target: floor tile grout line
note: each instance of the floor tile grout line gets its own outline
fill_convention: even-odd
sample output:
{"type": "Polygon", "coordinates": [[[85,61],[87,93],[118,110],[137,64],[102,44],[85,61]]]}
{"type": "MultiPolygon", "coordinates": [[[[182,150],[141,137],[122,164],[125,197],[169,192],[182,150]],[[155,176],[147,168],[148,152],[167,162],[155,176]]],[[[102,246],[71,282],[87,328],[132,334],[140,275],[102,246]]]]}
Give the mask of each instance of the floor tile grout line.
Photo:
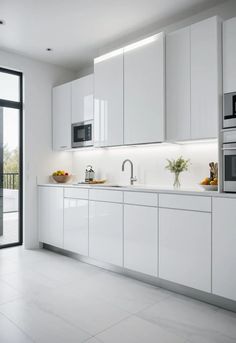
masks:
{"type": "Polygon", "coordinates": [[[0,311],[0,314],[4,317],[16,327],[21,332],[31,341],[33,342],[31,343],[36,343],[36,341],[26,332],[16,323],[10,318],[6,315],[0,311]]]}

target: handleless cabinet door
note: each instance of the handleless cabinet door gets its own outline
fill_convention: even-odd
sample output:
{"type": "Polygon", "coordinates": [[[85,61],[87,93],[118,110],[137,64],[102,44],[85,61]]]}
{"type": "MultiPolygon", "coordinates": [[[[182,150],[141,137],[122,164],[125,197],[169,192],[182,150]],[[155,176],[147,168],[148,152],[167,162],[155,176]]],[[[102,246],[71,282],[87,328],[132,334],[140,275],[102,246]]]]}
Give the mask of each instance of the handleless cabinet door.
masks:
{"type": "Polygon", "coordinates": [[[218,130],[218,118],[220,110],[220,95],[222,95],[222,90],[220,85],[221,81],[220,54],[220,33],[218,17],[213,17],[195,24],[191,26],[191,133],[192,139],[211,138],[216,138],[218,130]]]}
{"type": "Polygon", "coordinates": [[[236,199],[218,198],[213,198],[213,244],[212,242],[213,250],[213,266],[212,271],[213,275],[212,286],[212,290],[214,294],[236,301],[236,210],[236,199]]]}
{"type": "Polygon", "coordinates": [[[159,277],[170,281],[207,292],[211,292],[211,213],[198,212],[181,210],[159,208],[159,277]]]}
{"type": "Polygon", "coordinates": [[[123,266],[123,205],[121,204],[97,201],[90,201],[89,204],[89,256],[100,261],[110,263],[119,266],[123,266]]]}
{"type": "Polygon", "coordinates": [[[94,132],[95,146],[114,146],[123,144],[123,52],[121,54],[102,61],[96,62],[95,60],[94,71],[95,100],[94,107],[94,132]]]}
{"type": "Polygon", "coordinates": [[[139,206],[131,205],[124,205],[124,267],[126,268],[153,276],[157,276],[158,266],[158,256],[157,225],[157,220],[158,210],[154,207],[139,206]]]}
{"type": "Polygon", "coordinates": [[[72,85],[72,123],[76,123],[85,121],[89,120],[93,120],[93,82],[94,82],[93,78],[93,74],[81,78],[76,80],[71,83],[72,85]]]}
{"type": "Polygon", "coordinates": [[[39,234],[39,238],[40,242],[46,243],[51,245],[57,247],[63,248],[63,187],[38,187],[38,214],[39,234]]]}
{"type": "Polygon", "coordinates": [[[73,198],[64,198],[64,249],[87,256],[88,254],[88,200],[79,199],[73,198]]]}
{"type": "Polygon", "coordinates": [[[129,144],[159,142],[164,141],[164,34],[160,33],[151,41],[144,45],[125,50],[124,57],[124,143],[129,144]]]}
{"type": "Polygon", "coordinates": [[[166,36],[166,95],[167,135],[167,140],[186,140],[191,139],[190,118],[191,109],[190,98],[190,26],[171,33],[166,36]]]}
{"type": "Polygon", "coordinates": [[[236,67],[235,63],[236,59],[236,47],[235,43],[236,31],[236,18],[232,18],[224,22],[223,27],[223,71],[224,79],[223,77],[224,85],[224,93],[228,93],[235,92],[236,90],[236,67]]]}
{"type": "Polygon", "coordinates": [[[53,94],[52,92],[53,100],[53,150],[66,150],[71,148],[71,83],[67,83],[53,88],[53,94]]]}

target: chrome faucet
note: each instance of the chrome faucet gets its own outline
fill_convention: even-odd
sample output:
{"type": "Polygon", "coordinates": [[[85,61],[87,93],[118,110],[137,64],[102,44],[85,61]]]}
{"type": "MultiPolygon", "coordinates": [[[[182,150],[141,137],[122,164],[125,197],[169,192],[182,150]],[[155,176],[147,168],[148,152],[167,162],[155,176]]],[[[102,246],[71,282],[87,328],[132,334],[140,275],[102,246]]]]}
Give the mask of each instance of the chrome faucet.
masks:
{"type": "Polygon", "coordinates": [[[122,171],[124,171],[124,167],[126,162],[129,162],[131,167],[131,171],[130,184],[133,185],[136,180],[137,182],[137,178],[133,176],[133,164],[131,160],[129,159],[127,159],[123,161],[122,166],[122,171]]]}

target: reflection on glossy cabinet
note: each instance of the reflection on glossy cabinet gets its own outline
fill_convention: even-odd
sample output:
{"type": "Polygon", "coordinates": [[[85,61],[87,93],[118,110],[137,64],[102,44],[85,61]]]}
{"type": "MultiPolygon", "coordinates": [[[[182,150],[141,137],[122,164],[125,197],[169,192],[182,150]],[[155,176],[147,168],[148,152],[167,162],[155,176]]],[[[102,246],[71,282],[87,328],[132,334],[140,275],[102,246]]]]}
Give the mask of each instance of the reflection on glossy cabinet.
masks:
{"type": "Polygon", "coordinates": [[[105,202],[99,201],[90,201],[89,204],[89,256],[98,260],[120,266],[122,266],[123,262],[123,204],[105,202]]]}
{"type": "Polygon", "coordinates": [[[114,146],[123,144],[123,52],[121,54],[99,62],[95,63],[94,68],[94,85],[95,89],[94,116],[94,138],[96,146],[114,146]]]}
{"type": "Polygon", "coordinates": [[[76,123],[94,119],[93,118],[93,74],[91,74],[76,80],[75,80],[71,83],[72,91],[72,95],[71,99],[72,103],[72,123],[76,123]]]}
{"type": "Polygon", "coordinates": [[[164,33],[159,33],[155,39],[149,41],[148,44],[131,49],[126,49],[124,55],[124,144],[130,144],[143,143],[160,142],[164,140],[164,64],[164,33]]]}
{"type": "Polygon", "coordinates": [[[71,198],[64,198],[64,249],[87,256],[88,254],[88,200],[71,198]]]}
{"type": "Polygon", "coordinates": [[[67,83],[53,88],[53,146],[53,150],[66,150],[71,148],[71,83],[67,83]]]}
{"type": "Polygon", "coordinates": [[[38,216],[39,234],[39,238],[40,242],[46,243],[58,247],[63,248],[63,187],[38,187],[38,216]]]}
{"type": "Polygon", "coordinates": [[[190,99],[190,55],[191,57],[190,48],[190,27],[187,27],[171,33],[166,36],[166,109],[167,131],[167,140],[186,140],[191,139],[191,129],[190,110],[191,106],[190,99]]]}
{"type": "Polygon", "coordinates": [[[213,240],[212,244],[213,250],[213,260],[212,273],[213,277],[212,282],[212,290],[214,294],[236,301],[236,226],[236,199],[217,198],[213,198],[213,240]]]}
{"type": "Polygon", "coordinates": [[[157,233],[157,216],[158,212],[157,208],[152,207],[129,205],[124,205],[124,267],[126,268],[153,276],[157,276],[158,266],[158,259],[157,252],[158,248],[157,233]]]}
{"type": "Polygon", "coordinates": [[[191,26],[191,133],[192,139],[211,138],[216,138],[218,135],[218,121],[220,110],[220,95],[222,95],[221,78],[220,58],[221,54],[220,45],[221,40],[219,19],[217,17],[213,17],[195,24],[191,26]]]}
{"type": "Polygon", "coordinates": [[[224,93],[236,92],[236,67],[235,63],[236,59],[236,47],[235,43],[236,31],[236,18],[232,18],[224,22],[223,27],[223,69],[224,79],[223,77],[224,85],[224,93]]]}
{"type": "Polygon", "coordinates": [[[211,213],[160,208],[159,213],[159,277],[180,284],[207,292],[211,292],[211,213]]]}

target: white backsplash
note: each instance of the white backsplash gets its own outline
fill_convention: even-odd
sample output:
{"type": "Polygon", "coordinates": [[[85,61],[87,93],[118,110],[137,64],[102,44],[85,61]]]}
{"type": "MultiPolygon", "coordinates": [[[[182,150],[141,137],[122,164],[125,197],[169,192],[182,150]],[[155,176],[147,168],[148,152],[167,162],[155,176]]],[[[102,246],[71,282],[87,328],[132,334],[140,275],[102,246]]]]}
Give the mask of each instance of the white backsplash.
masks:
{"type": "Polygon", "coordinates": [[[137,178],[139,184],[154,185],[167,188],[172,187],[173,181],[173,175],[165,167],[167,163],[166,159],[176,158],[182,156],[186,159],[190,159],[191,163],[189,171],[181,173],[181,186],[184,188],[193,188],[198,187],[198,184],[202,178],[209,176],[209,162],[213,161],[218,162],[218,147],[216,142],[197,142],[186,144],[163,144],[147,146],[138,146],[100,149],[88,150],[84,150],[73,152],[72,165],[72,171],[79,181],[84,181],[85,170],[87,165],[91,164],[95,171],[95,177],[99,179],[104,177],[110,183],[120,184],[124,185],[129,183],[130,173],[130,167],[127,163],[125,167],[125,172],[121,171],[122,161],[127,158],[131,159],[134,165],[134,174],[137,178]]]}

